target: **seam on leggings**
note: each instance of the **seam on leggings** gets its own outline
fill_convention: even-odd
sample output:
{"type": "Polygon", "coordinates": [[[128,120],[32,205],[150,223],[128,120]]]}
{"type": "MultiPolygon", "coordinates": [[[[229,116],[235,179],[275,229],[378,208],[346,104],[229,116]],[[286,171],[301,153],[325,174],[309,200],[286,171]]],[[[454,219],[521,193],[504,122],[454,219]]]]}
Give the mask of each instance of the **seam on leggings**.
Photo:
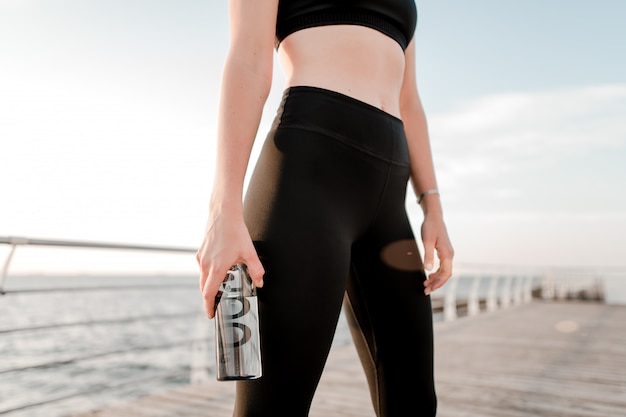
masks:
{"type": "MultiPolygon", "coordinates": [[[[372,217],[367,229],[369,229],[376,220],[380,214],[387,189],[391,175],[392,167],[391,163],[387,168],[387,172],[385,176],[385,179],[382,190],[379,196],[377,206],[372,217]]],[[[395,145],[392,141],[391,147],[392,145],[392,155],[394,150],[395,145]]]]}
{"type": "MultiPolygon", "coordinates": [[[[285,125],[281,124],[277,129],[297,129],[309,131],[322,134],[328,136],[344,145],[375,158],[394,165],[406,167],[411,166],[408,164],[403,162],[395,161],[391,159],[383,157],[373,151],[363,147],[360,147],[347,140],[342,136],[328,130],[307,125],[293,124],[285,125]]],[[[388,178],[387,177],[385,184],[386,186],[388,178]]]]}
{"type": "MultiPolygon", "coordinates": [[[[375,411],[377,416],[381,416],[381,405],[380,382],[378,363],[378,356],[376,346],[376,342],[374,339],[374,346],[372,346],[368,343],[368,339],[363,332],[363,327],[356,314],[354,314],[354,307],[352,307],[352,301],[348,292],[346,292],[348,302],[352,311],[353,317],[357,322],[360,330],[360,334],[367,348],[367,352],[373,366],[374,378],[376,386],[376,398],[375,411]]],[[[360,280],[359,275],[354,265],[351,265],[352,273],[358,283],[359,291],[361,291],[360,280]]],[[[371,323],[372,321],[367,307],[364,303],[363,306],[371,329],[371,323]]],[[[375,339],[376,335],[372,333],[372,337],[375,339]]]]}

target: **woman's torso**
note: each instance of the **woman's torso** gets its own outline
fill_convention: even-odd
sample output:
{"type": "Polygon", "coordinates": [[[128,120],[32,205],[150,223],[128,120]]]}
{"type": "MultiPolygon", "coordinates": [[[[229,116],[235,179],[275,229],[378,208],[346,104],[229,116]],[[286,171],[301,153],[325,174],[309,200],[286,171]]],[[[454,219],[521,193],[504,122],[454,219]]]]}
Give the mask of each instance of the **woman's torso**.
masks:
{"type": "MultiPolygon", "coordinates": [[[[399,42],[379,30],[357,24],[333,24],[310,27],[293,32],[282,39],[278,49],[278,55],[286,77],[287,86],[307,85],[329,89],[353,97],[383,110],[400,118],[399,100],[405,68],[405,53],[399,42]]],[[[395,1],[397,6],[413,0],[395,1]]],[[[374,2],[374,6],[378,7],[381,5],[374,2]]],[[[390,11],[398,13],[398,9],[390,11]]],[[[408,23],[415,23],[409,19],[408,23]]]]}
{"type": "Polygon", "coordinates": [[[404,53],[395,41],[383,34],[372,29],[360,26],[325,26],[305,29],[292,34],[283,41],[278,50],[281,63],[286,76],[286,86],[306,85],[324,88],[345,94],[377,107],[395,116],[400,118],[399,99],[404,71],[404,53]]]}

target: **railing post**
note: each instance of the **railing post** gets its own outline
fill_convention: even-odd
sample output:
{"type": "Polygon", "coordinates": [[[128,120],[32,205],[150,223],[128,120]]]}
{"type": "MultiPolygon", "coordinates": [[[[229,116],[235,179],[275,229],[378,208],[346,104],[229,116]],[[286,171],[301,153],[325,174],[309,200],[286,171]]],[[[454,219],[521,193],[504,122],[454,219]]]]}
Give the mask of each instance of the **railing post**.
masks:
{"type": "Polygon", "coordinates": [[[605,281],[603,277],[599,274],[598,273],[595,277],[593,285],[593,295],[597,301],[604,301],[605,299],[604,288],[604,283],[605,281]]]}
{"type": "Polygon", "coordinates": [[[488,312],[496,311],[498,307],[497,294],[498,274],[491,275],[492,276],[487,296],[486,308],[488,312]]]}
{"type": "Polygon", "coordinates": [[[542,288],[541,295],[544,300],[550,300],[555,298],[555,282],[554,277],[552,272],[548,272],[542,280],[542,288]]]}
{"type": "Polygon", "coordinates": [[[524,276],[523,292],[522,297],[522,301],[525,303],[530,303],[532,300],[532,276],[533,275],[529,274],[524,276]]]}
{"type": "Polygon", "coordinates": [[[566,281],[562,279],[558,279],[556,282],[556,299],[559,300],[563,300],[567,299],[568,293],[569,293],[571,289],[571,285],[569,285],[566,281]]]}
{"type": "Polygon", "coordinates": [[[512,279],[514,280],[513,291],[513,305],[517,306],[521,304],[522,300],[522,283],[523,277],[519,275],[515,275],[512,279]]]}
{"type": "Polygon", "coordinates": [[[7,277],[10,264],[15,251],[19,243],[15,242],[16,243],[11,243],[11,247],[2,269],[0,272],[0,295],[4,295],[4,286],[6,278],[7,277]]]}
{"type": "Polygon", "coordinates": [[[474,278],[470,292],[468,298],[468,316],[474,316],[480,313],[479,289],[480,281],[480,277],[481,279],[480,273],[477,273],[474,278]]]}
{"type": "Polygon", "coordinates": [[[444,321],[451,321],[456,319],[457,317],[456,297],[457,279],[453,275],[447,285],[447,290],[444,299],[444,321]]]}
{"type": "Polygon", "coordinates": [[[510,295],[511,289],[511,275],[506,275],[504,278],[504,285],[502,289],[501,297],[500,302],[501,307],[504,308],[509,307],[511,303],[511,293],[510,295]]]}

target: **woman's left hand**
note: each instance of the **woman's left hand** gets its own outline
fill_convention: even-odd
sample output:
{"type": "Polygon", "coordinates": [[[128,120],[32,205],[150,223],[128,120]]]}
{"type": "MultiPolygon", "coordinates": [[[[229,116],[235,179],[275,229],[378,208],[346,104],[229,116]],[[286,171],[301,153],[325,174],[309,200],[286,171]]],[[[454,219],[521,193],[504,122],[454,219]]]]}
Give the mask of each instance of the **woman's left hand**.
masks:
{"type": "Polygon", "coordinates": [[[437,270],[428,274],[424,283],[425,289],[424,291],[427,296],[433,291],[443,286],[452,275],[452,263],[454,254],[454,250],[450,241],[445,224],[441,215],[437,214],[426,214],[421,227],[421,233],[424,246],[424,266],[427,271],[432,271],[434,267],[434,262],[435,252],[439,260],[439,266],[437,270]]]}

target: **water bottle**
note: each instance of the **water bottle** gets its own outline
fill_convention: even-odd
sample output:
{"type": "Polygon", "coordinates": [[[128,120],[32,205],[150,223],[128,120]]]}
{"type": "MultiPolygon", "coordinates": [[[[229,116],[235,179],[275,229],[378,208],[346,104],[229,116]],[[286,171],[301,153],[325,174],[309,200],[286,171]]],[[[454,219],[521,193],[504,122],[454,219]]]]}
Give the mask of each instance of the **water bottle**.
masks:
{"type": "Polygon", "coordinates": [[[256,291],[245,264],[237,264],[230,268],[216,296],[215,332],[216,340],[217,380],[223,381],[232,380],[246,380],[259,378],[262,374],[258,314],[258,304],[256,291]]]}

